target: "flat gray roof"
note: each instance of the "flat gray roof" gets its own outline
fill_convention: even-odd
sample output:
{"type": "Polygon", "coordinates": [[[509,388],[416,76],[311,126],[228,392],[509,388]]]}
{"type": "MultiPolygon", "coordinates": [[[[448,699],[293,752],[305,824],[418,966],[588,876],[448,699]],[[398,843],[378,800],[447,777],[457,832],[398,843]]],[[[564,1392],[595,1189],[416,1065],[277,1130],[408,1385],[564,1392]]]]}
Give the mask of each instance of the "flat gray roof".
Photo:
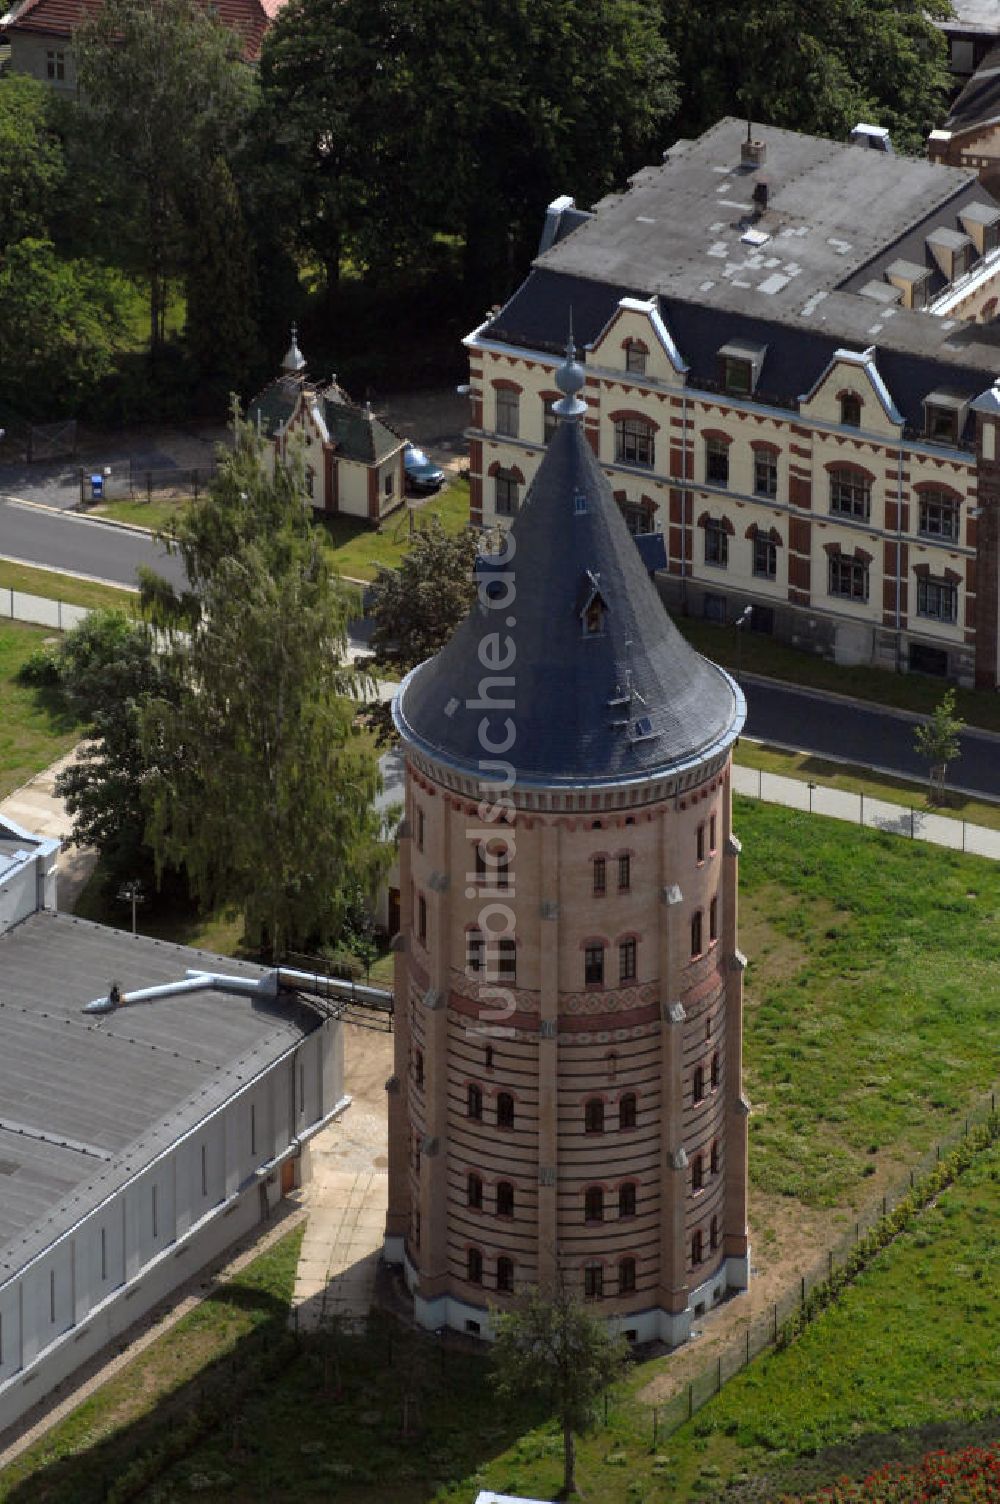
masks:
{"type": "Polygon", "coordinates": [[[126,991],[183,979],[190,968],[255,978],[265,974],[263,968],[42,910],[0,936],[0,1283],[318,1025],[318,1015],[292,993],[271,1001],[211,989],[131,1004],[105,1016],[83,1013],[85,1003],[106,994],[113,979],[126,991]]]}
{"type": "Polygon", "coordinates": [[[766,144],[766,162],[758,169],[743,169],[739,150],[747,132],[746,122],[728,117],[694,141],[677,142],[662,165],[643,169],[632,179],[629,191],[602,199],[593,216],[536,260],[535,266],[548,272],[627,288],[831,335],[849,344],[878,345],[997,370],[997,345],[962,321],[899,308],[877,309],[859,291],[899,259],[923,261],[926,236],[941,229],[961,233],[959,214],[967,203],[989,201],[974,173],[763,125],[753,126],[753,136],[766,144]],[[754,187],[767,182],[768,206],[758,214],[753,197],[754,187]],[[748,227],[769,235],[765,244],[749,244],[743,239],[748,227]]]}

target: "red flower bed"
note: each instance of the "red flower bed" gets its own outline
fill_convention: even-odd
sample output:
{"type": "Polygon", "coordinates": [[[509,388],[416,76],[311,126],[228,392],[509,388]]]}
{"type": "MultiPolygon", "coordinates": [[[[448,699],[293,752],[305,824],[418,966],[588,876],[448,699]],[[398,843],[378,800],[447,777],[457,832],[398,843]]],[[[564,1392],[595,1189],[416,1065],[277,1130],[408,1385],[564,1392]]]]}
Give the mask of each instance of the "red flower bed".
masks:
{"type": "Polygon", "coordinates": [[[971,1447],[951,1453],[937,1451],[927,1454],[915,1468],[889,1463],[860,1481],[845,1478],[815,1494],[796,1500],[789,1498],[785,1504],[996,1504],[1000,1499],[1000,1443],[987,1447],[971,1447]]]}

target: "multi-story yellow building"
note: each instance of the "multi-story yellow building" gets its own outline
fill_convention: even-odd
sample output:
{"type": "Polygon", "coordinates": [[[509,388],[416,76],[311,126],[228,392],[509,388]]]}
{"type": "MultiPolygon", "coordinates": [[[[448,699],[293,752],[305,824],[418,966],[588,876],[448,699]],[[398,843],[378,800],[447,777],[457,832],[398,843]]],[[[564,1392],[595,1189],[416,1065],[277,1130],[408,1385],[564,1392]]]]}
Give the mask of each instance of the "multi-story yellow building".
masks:
{"type": "MultiPolygon", "coordinates": [[[[1000,208],[970,172],[788,132],[725,120],[694,142],[682,141],[589,214],[560,198],[549,209],[538,258],[523,286],[468,337],[471,398],[471,518],[474,523],[506,525],[516,513],[554,430],[555,372],[571,321],[586,363],[586,435],[633,532],[663,531],[668,564],[657,580],[670,606],[725,622],[752,605],[752,626],[839,660],[930,672],[989,687],[998,686],[998,477],[995,429],[1000,371],[1000,331],[992,322],[1000,295],[1000,208]]],[[[885,137],[870,131],[858,138],[886,146],[885,137]]]]}

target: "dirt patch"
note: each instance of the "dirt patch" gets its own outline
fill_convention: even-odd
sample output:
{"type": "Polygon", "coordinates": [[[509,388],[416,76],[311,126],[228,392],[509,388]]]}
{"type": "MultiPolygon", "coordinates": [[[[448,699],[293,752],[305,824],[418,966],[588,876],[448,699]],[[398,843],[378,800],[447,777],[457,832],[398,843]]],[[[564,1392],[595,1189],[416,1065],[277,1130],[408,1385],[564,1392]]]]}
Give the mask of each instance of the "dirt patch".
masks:
{"type": "Polygon", "coordinates": [[[376,401],[375,406],[376,413],[399,433],[426,451],[433,460],[447,469],[458,468],[468,462],[468,442],[463,434],[471,419],[470,398],[458,394],[454,387],[429,391],[391,395],[376,401]]]}

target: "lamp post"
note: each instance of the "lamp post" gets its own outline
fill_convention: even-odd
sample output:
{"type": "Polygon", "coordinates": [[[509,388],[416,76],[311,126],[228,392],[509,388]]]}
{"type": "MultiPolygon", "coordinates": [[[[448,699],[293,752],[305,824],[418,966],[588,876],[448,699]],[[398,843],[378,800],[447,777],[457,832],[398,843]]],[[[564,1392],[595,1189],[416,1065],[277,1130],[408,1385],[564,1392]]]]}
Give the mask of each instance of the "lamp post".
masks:
{"type": "Polygon", "coordinates": [[[737,682],[741,683],[742,671],[742,629],[748,625],[751,619],[753,609],[752,605],[747,605],[735,622],[737,647],[737,682]]]}
{"type": "Polygon", "coordinates": [[[117,896],[120,901],[131,903],[132,923],[132,935],[137,934],[137,918],[136,913],[137,905],[145,900],[142,883],[137,878],[125,882],[119,890],[117,896]]]}

